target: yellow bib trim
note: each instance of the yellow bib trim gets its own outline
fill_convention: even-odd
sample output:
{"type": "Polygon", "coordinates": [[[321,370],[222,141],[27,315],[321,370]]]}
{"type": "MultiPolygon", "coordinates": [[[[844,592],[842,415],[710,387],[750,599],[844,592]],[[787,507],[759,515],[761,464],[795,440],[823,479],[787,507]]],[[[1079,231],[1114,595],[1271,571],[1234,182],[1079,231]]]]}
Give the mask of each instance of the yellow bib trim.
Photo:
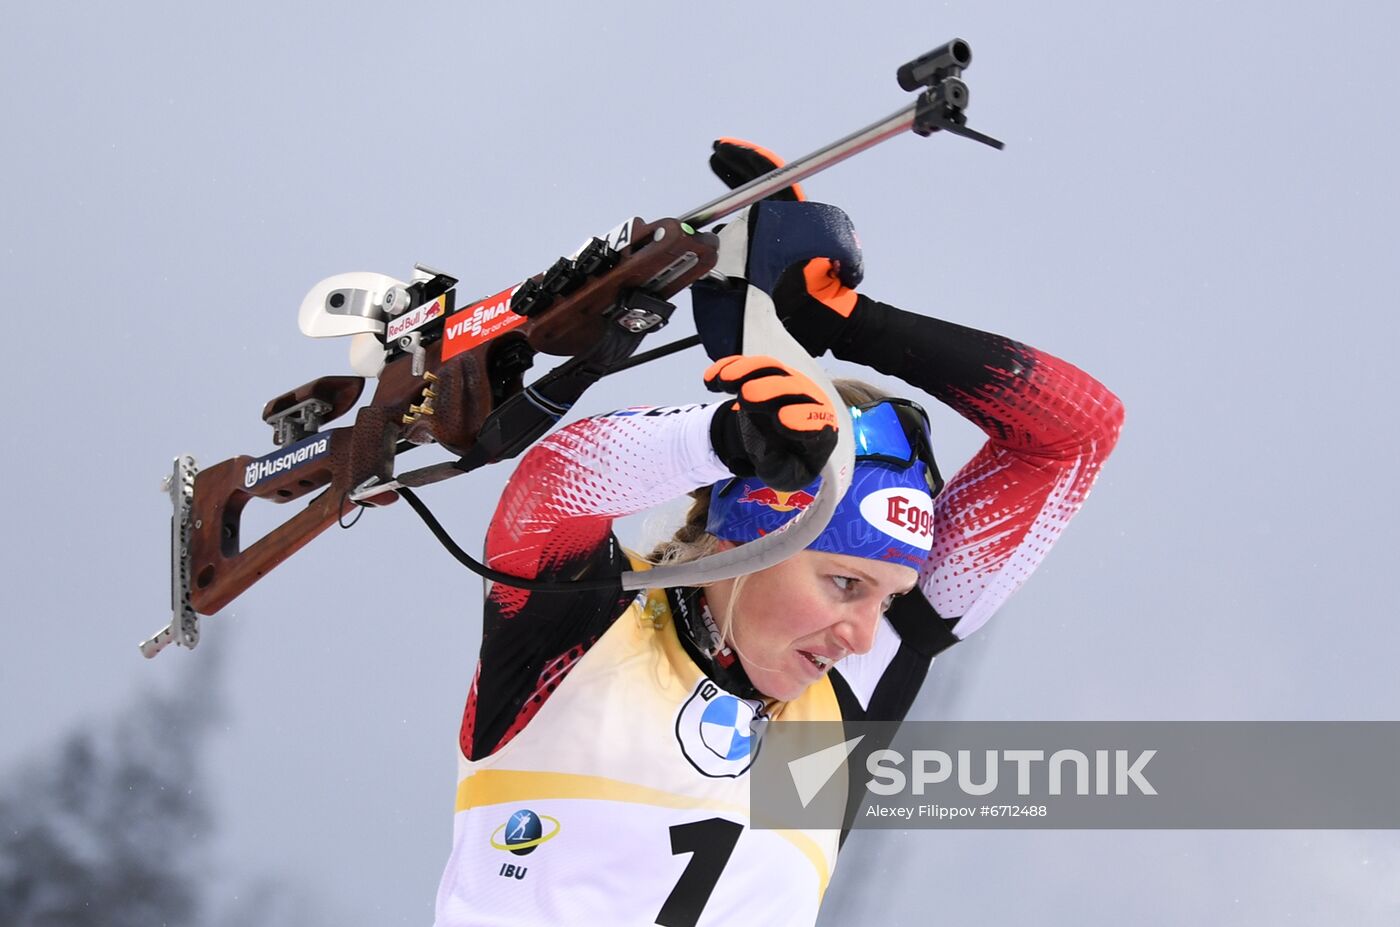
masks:
{"type": "MultiPolygon", "coordinates": [[[[485,769],[460,782],[457,790],[456,811],[461,812],[485,806],[503,804],[527,804],[542,800],[597,800],[683,809],[703,809],[716,812],[729,812],[746,820],[750,817],[748,807],[693,798],[608,778],[536,771],[485,769]]],[[[789,842],[807,858],[817,872],[819,898],[824,894],[831,879],[825,856],[815,842],[802,831],[777,829],[776,834],[789,842]]]]}

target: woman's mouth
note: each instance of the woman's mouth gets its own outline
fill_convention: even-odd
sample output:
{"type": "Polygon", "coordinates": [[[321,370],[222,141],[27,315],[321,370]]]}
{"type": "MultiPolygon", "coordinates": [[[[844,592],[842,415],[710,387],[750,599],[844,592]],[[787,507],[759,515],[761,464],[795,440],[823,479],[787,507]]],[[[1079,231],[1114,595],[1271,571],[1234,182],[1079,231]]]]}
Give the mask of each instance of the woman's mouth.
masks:
{"type": "Polygon", "coordinates": [[[820,674],[825,672],[832,664],[834,660],[803,650],[798,650],[797,653],[812,667],[820,674]]]}

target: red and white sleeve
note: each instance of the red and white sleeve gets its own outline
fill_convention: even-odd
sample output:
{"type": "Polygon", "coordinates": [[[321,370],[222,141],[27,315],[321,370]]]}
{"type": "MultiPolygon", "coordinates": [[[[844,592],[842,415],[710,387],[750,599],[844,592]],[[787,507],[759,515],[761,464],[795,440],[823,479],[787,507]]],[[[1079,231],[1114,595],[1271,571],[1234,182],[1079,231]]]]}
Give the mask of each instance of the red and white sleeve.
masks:
{"type": "Polygon", "coordinates": [[[609,535],[613,518],[641,511],[731,475],[712,449],[709,431],[716,404],[628,409],[572,423],[545,438],[526,454],[507,484],[486,537],[487,562],[494,568],[529,578],[574,560],[601,544],[609,535]]]}

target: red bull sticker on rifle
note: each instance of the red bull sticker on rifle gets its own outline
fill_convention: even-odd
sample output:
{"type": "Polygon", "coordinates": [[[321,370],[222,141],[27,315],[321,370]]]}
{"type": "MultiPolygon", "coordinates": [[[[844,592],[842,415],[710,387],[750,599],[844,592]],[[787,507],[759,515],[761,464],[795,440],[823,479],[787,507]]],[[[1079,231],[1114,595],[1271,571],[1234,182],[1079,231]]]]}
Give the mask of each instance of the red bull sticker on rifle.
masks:
{"type": "Polygon", "coordinates": [[[525,317],[510,311],[510,298],[519,289],[519,285],[468,306],[448,318],[445,325],[441,359],[445,360],[467,351],[523,323],[525,317]]]}
{"type": "Polygon", "coordinates": [[[418,329],[445,313],[447,298],[445,294],[434,300],[388,322],[385,335],[387,341],[391,341],[411,331],[418,329]]]}

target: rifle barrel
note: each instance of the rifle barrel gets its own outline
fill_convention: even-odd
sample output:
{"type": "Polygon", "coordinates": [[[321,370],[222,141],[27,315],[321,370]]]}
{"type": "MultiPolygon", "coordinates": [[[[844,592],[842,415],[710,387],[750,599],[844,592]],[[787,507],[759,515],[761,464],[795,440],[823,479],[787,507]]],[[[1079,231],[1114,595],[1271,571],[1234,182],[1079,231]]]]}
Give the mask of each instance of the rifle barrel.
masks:
{"type": "Polygon", "coordinates": [[[698,228],[719,220],[750,205],[783,188],[799,182],[852,156],[911,129],[914,125],[917,103],[912,103],[893,114],[751,181],[681,216],[679,220],[698,228]]]}

